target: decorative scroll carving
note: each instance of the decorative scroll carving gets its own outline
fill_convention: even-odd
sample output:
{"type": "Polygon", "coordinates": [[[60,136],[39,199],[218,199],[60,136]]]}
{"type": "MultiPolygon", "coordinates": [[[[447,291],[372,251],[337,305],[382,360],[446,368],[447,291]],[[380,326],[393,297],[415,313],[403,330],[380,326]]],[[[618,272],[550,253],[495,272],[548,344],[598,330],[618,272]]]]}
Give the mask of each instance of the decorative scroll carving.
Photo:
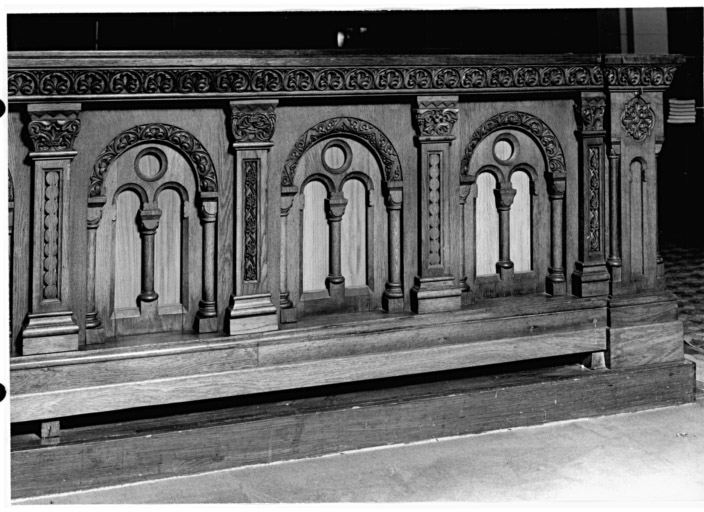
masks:
{"type": "Polygon", "coordinates": [[[258,196],[259,159],[247,159],[243,161],[244,167],[244,278],[245,281],[256,281],[258,277],[257,250],[258,196]]]}
{"type": "MultiPolygon", "coordinates": [[[[280,93],[298,93],[352,91],[423,91],[521,88],[526,89],[603,86],[603,69],[598,65],[464,66],[417,66],[400,65],[392,67],[385,66],[319,67],[264,67],[161,69],[148,68],[127,70],[123,68],[109,69],[12,69],[9,73],[9,96],[48,96],[197,94],[212,93],[224,94],[273,92],[280,93]]],[[[670,85],[675,66],[641,66],[625,68],[609,68],[611,82],[626,85],[670,85]]]]}
{"type": "Polygon", "coordinates": [[[635,141],[640,142],[646,139],[650,134],[655,124],[655,115],[649,104],[638,95],[636,95],[624,105],[624,109],[621,115],[621,124],[624,129],[635,141]]]}
{"type": "Polygon", "coordinates": [[[600,240],[601,222],[599,210],[600,200],[600,160],[601,158],[599,146],[589,146],[589,161],[588,165],[589,171],[589,186],[590,190],[589,203],[589,229],[590,251],[597,252],[601,250],[600,240]]]}
{"type": "Polygon", "coordinates": [[[429,265],[441,265],[441,246],[440,233],[441,229],[440,216],[440,153],[430,153],[428,162],[429,166],[428,177],[428,242],[429,254],[428,258],[429,265]]]}
{"type": "Polygon", "coordinates": [[[456,101],[449,100],[445,101],[440,98],[434,101],[419,101],[419,108],[414,109],[415,119],[418,131],[420,136],[449,136],[453,130],[454,126],[458,119],[459,112],[456,101]]]}
{"type": "Polygon", "coordinates": [[[605,68],[604,75],[606,79],[606,83],[611,86],[649,86],[668,87],[672,83],[677,66],[671,65],[634,65],[616,66],[610,65],[605,68]]]}
{"type": "Polygon", "coordinates": [[[282,187],[292,187],[298,162],[302,156],[308,149],[321,140],[335,136],[346,135],[360,140],[368,145],[375,151],[383,169],[383,176],[385,181],[402,181],[402,173],[398,154],[389,140],[380,130],[370,123],[356,118],[348,117],[339,117],[326,120],[312,127],[300,137],[289,154],[284,165],[281,183],[282,187]]]}
{"type": "Polygon", "coordinates": [[[215,169],[211,158],[204,146],[190,133],[176,126],[159,123],[150,123],[133,127],[123,132],[112,140],[99,155],[90,178],[88,198],[104,195],[104,183],[105,175],[110,165],[115,159],[128,150],[137,145],[145,143],[163,143],[179,151],[189,162],[196,173],[196,180],[199,192],[212,192],[217,191],[217,179],[215,169]]]}
{"type": "Polygon", "coordinates": [[[58,258],[60,238],[59,217],[59,211],[61,198],[60,175],[57,170],[48,170],[45,174],[45,194],[43,227],[44,225],[43,238],[44,242],[43,249],[43,300],[54,300],[59,299],[59,287],[58,258]]]}
{"type": "Polygon", "coordinates": [[[523,112],[512,111],[497,114],[486,121],[474,132],[465,150],[461,165],[461,172],[463,177],[469,177],[469,165],[474,151],[480,142],[491,133],[500,129],[509,128],[514,128],[522,131],[535,139],[538,143],[546,157],[548,170],[553,173],[565,173],[565,158],[559,140],[552,130],[542,120],[531,114],[523,112]]]}
{"type": "Polygon", "coordinates": [[[582,131],[599,131],[604,130],[604,118],[606,106],[606,99],[602,96],[582,98],[580,106],[575,105],[575,111],[578,123],[582,131]]]}
{"type": "Polygon", "coordinates": [[[275,104],[248,103],[250,104],[240,104],[232,108],[230,120],[232,132],[235,142],[239,143],[246,142],[269,142],[273,136],[276,124],[275,104]]]}
{"type": "Polygon", "coordinates": [[[28,125],[28,132],[36,152],[62,151],[73,150],[74,141],[80,130],[80,120],[78,117],[78,112],[72,111],[48,111],[38,112],[30,111],[31,120],[28,125]]]}

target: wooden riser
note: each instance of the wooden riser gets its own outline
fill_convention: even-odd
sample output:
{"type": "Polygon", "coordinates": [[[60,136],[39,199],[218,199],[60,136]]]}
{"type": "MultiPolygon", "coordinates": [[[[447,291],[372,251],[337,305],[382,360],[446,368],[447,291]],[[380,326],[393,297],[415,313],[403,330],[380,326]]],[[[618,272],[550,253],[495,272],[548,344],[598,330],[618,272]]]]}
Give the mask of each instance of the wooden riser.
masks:
{"type": "Polygon", "coordinates": [[[685,362],[617,370],[589,370],[574,366],[484,376],[284,401],[107,425],[62,430],[61,443],[55,446],[40,446],[38,438],[30,434],[13,436],[11,458],[13,499],[185,474],[336,453],[341,451],[546,423],[554,421],[596,416],[683,404],[695,400],[695,365],[685,362]]]}

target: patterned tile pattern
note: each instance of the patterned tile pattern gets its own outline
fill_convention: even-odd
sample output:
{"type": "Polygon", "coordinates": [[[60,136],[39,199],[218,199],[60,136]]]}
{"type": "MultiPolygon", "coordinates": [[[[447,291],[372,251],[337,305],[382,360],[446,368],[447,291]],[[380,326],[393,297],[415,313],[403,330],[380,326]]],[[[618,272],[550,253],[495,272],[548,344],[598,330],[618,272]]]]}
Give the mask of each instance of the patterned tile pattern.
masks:
{"type": "Polygon", "coordinates": [[[677,295],[680,319],[684,322],[685,340],[690,343],[704,347],[704,247],[683,247],[681,243],[677,245],[663,244],[661,252],[665,262],[665,272],[668,289],[677,295]]]}

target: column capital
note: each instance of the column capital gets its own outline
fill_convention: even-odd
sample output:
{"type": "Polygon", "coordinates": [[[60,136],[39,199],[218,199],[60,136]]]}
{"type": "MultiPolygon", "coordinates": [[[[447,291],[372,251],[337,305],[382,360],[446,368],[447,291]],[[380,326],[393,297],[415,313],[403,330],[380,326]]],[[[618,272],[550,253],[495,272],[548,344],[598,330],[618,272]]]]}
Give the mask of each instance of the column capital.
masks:
{"type": "Polygon", "coordinates": [[[389,189],[385,197],[385,203],[388,210],[398,210],[402,209],[403,195],[402,189],[389,189]]]}
{"type": "Polygon", "coordinates": [[[452,134],[453,128],[459,117],[458,100],[458,96],[419,96],[417,99],[417,108],[413,109],[415,126],[419,137],[429,141],[434,140],[435,137],[442,139],[455,138],[452,134]]]}
{"type": "Polygon", "coordinates": [[[514,199],[517,191],[510,186],[510,184],[502,184],[499,188],[494,190],[497,206],[497,210],[509,210],[512,205],[514,199]]]}
{"type": "Polygon", "coordinates": [[[41,153],[63,151],[73,151],[73,145],[80,130],[80,124],[79,113],[81,108],[81,104],[28,104],[27,109],[30,119],[28,126],[28,132],[33,146],[32,150],[36,153],[41,153]]]}
{"type": "Polygon", "coordinates": [[[581,132],[603,132],[605,129],[604,121],[606,106],[606,99],[604,95],[600,93],[583,93],[575,106],[574,106],[577,123],[581,132]]]}
{"type": "Polygon", "coordinates": [[[340,193],[334,193],[329,199],[325,199],[325,209],[328,220],[332,222],[339,222],[344,214],[348,200],[340,193]]]}
{"type": "Polygon", "coordinates": [[[146,235],[154,234],[159,225],[159,222],[162,212],[154,203],[147,203],[144,208],[139,210],[140,226],[140,231],[146,235]]]}
{"type": "Polygon", "coordinates": [[[230,101],[230,126],[231,134],[235,143],[263,143],[270,142],[274,134],[276,122],[276,115],[275,110],[279,100],[243,100],[243,101],[230,101]]]}

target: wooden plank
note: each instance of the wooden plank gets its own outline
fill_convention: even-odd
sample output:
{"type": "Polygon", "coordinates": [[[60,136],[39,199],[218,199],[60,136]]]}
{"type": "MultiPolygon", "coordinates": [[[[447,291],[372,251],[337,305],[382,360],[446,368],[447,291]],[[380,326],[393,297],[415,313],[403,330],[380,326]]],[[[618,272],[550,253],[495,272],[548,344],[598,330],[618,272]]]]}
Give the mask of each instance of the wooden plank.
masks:
{"type": "MultiPolygon", "coordinates": [[[[123,426],[125,438],[95,438],[80,442],[81,433],[72,442],[64,443],[72,435],[66,430],[59,446],[16,450],[11,453],[13,498],[33,496],[227,468],[315,456],[348,450],[479,432],[683,404],[694,401],[694,366],[689,363],[676,363],[635,369],[594,371],[582,370],[535,372],[466,379],[334,396],[297,400],[233,409],[215,413],[193,414],[187,421],[167,419],[135,422],[134,426],[123,426]]],[[[107,425],[103,430],[106,437],[112,429],[107,425]]]]}
{"type": "Polygon", "coordinates": [[[614,329],[609,329],[609,368],[621,368],[675,361],[682,361],[684,357],[683,332],[683,325],[680,321],[614,329]]]}
{"type": "Polygon", "coordinates": [[[582,331],[478,342],[461,345],[442,346],[418,350],[401,351],[353,357],[334,358],[295,364],[281,365],[192,376],[148,380],[13,396],[11,407],[11,422],[22,422],[51,417],[59,417],[189,401],[316,386],[429,372],[585,352],[604,350],[606,346],[605,334],[602,328],[582,331]]]}

